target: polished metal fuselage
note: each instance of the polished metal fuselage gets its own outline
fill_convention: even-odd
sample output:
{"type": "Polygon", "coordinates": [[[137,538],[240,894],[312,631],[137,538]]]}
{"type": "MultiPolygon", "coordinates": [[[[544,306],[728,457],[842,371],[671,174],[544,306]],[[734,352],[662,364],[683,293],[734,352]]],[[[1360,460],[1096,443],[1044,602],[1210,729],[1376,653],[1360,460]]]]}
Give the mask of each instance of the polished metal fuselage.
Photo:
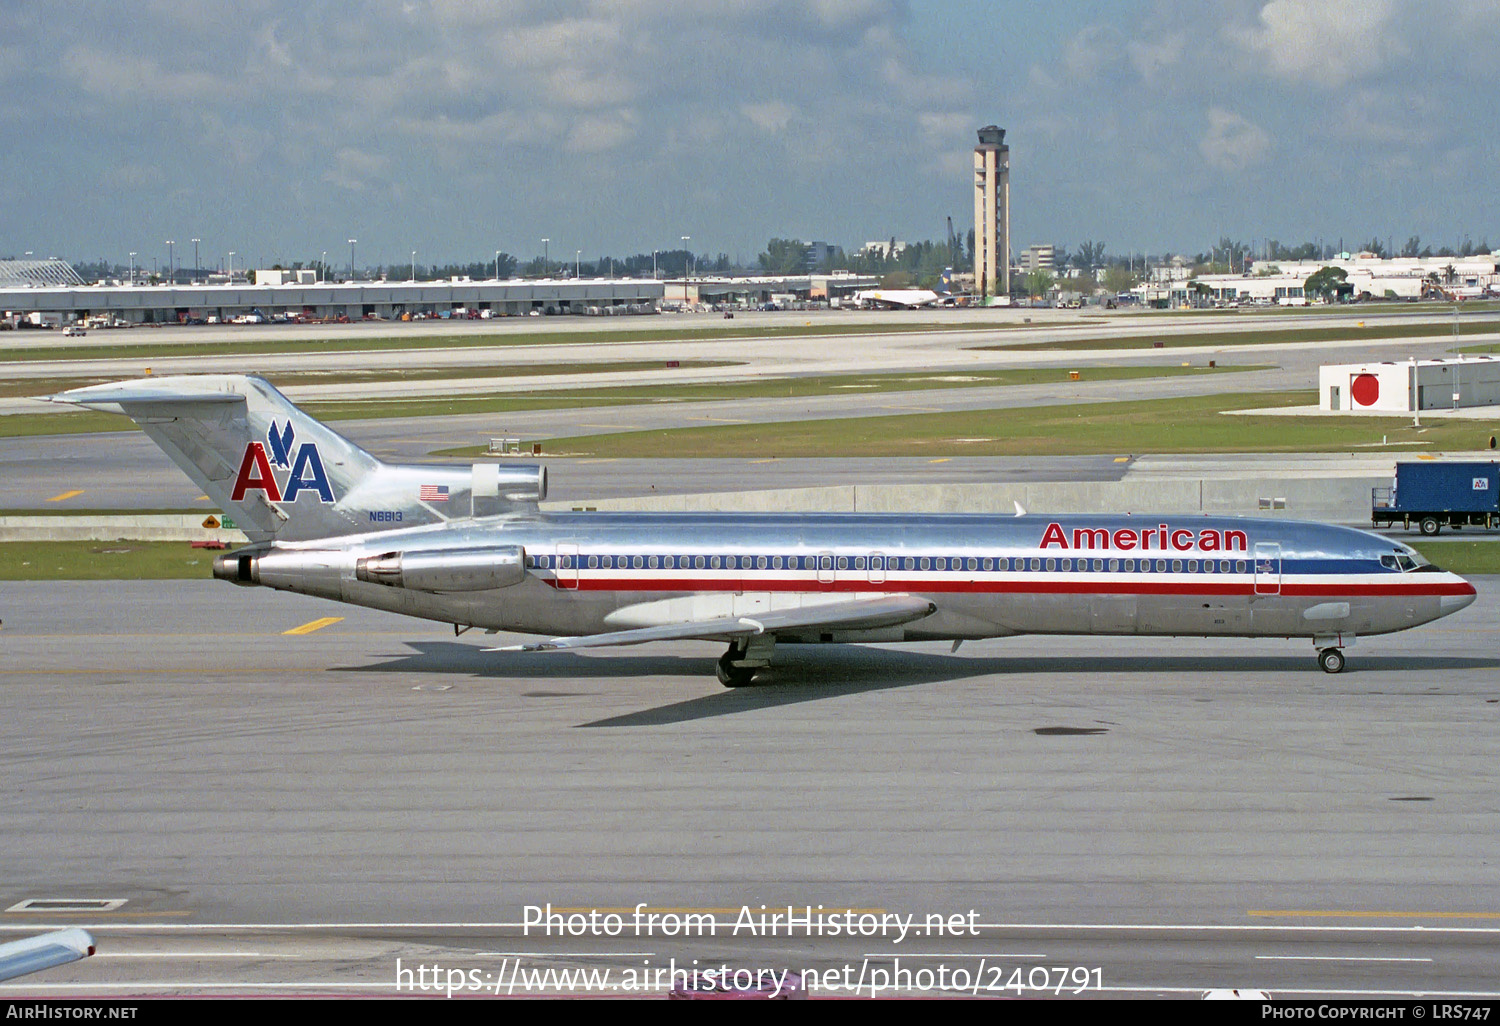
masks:
{"type": "Polygon", "coordinates": [[[1475,590],[1460,577],[1433,569],[1406,573],[1380,560],[1407,547],[1366,531],[1302,522],[1213,517],[1071,516],[538,513],[472,519],[326,540],[276,545],[260,550],[258,583],[459,625],[536,634],[582,635],[825,603],[854,596],[908,594],[929,598],[937,610],[922,620],[872,631],[788,632],[782,641],[881,641],[982,638],[1027,633],[1060,634],[1333,637],[1388,633],[1424,623],[1470,604],[1475,590]],[[491,591],[448,593],[397,588],[356,579],[356,560],[393,552],[427,552],[490,546],[524,548],[527,574],[516,586],[491,591]]]}

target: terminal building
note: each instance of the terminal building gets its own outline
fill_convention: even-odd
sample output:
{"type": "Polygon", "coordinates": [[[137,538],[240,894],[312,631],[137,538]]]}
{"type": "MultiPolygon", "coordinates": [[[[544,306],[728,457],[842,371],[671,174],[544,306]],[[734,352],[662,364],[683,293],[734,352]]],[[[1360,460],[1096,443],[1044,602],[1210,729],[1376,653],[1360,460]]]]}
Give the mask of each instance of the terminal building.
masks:
{"type": "Polygon", "coordinates": [[[10,274],[0,266],[0,327],[15,327],[21,321],[42,327],[82,322],[110,326],[251,321],[353,321],[366,319],[485,318],[553,314],[596,315],[653,314],[664,309],[721,309],[837,305],[878,284],[878,277],[847,272],[739,278],[696,276],[680,279],[551,279],[317,282],[312,271],[255,270],[253,280],[217,276],[206,283],[174,284],[85,283],[64,261],[15,262],[10,274]]]}
{"type": "Polygon", "coordinates": [[[1377,412],[1408,414],[1429,410],[1446,410],[1500,405],[1500,360],[1484,356],[1377,363],[1321,366],[1319,376],[1320,410],[1332,412],[1377,412]]]}
{"type": "Polygon", "coordinates": [[[21,318],[48,324],[98,319],[114,324],[229,323],[239,319],[285,320],[289,319],[356,320],[369,318],[503,316],[562,313],[603,315],[657,312],[666,289],[660,280],[544,280],[400,282],[382,281],[331,283],[284,282],[259,284],[245,282],[183,285],[76,284],[68,285],[0,284],[0,307],[12,324],[21,318]]]}

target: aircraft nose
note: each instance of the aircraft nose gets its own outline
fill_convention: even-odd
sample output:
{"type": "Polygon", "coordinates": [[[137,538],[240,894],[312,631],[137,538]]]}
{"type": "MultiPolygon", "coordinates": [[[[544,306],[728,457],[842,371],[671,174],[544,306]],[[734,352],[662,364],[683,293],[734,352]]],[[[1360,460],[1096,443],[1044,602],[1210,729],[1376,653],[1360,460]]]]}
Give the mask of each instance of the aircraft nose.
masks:
{"type": "Polygon", "coordinates": [[[1474,602],[1477,594],[1473,585],[1461,578],[1456,578],[1461,588],[1455,589],[1455,593],[1440,596],[1440,615],[1445,616],[1467,607],[1474,602]]]}

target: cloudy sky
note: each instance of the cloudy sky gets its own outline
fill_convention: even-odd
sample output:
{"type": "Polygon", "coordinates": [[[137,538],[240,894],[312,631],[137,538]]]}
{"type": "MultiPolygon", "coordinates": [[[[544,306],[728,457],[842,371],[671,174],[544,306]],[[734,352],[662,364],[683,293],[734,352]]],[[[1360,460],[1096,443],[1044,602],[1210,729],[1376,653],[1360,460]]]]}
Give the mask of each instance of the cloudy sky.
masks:
{"type": "Polygon", "coordinates": [[[1496,88],[1500,83],[1500,0],[1115,0],[713,0],[237,0],[96,2],[0,0],[0,253],[165,260],[167,238],[190,260],[190,238],[200,236],[205,266],[236,250],[236,262],[328,258],[343,264],[355,236],[359,263],[488,259],[497,248],[528,258],[550,237],[553,259],[668,249],[690,234],[693,250],[752,260],[772,234],[848,245],[879,238],[942,238],[949,214],[962,232],[973,225],[968,166],[977,126],[1000,123],[1012,147],[1013,245],[1103,239],[1111,252],[1204,250],[1217,236],[1358,242],[1417,234],[1434,246],[1484,238],[1500,246],[1496,88]]]}

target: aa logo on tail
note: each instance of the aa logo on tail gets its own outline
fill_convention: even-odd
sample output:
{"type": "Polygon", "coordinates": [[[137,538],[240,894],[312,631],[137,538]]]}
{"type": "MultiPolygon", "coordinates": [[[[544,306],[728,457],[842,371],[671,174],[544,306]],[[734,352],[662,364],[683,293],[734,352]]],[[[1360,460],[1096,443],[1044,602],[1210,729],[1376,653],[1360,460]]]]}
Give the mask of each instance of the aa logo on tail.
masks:
{"type": "Polygon", "coordinates": [[[271,502],[294,502],[302,491],[315,492],[320,503],[331,503],[335,501],[316,443],[304,443],[294,449],[295,433],[289,420],[282,429],[273,419],[268,429],[266,444],[256,441],[247,443],[231,495],[232,501],[242,501],[248,492],[261,490],[271,502]],[[278,468],[289,469],[284,486],[279,485],[273,471],[273,465],[278,468]]]}

